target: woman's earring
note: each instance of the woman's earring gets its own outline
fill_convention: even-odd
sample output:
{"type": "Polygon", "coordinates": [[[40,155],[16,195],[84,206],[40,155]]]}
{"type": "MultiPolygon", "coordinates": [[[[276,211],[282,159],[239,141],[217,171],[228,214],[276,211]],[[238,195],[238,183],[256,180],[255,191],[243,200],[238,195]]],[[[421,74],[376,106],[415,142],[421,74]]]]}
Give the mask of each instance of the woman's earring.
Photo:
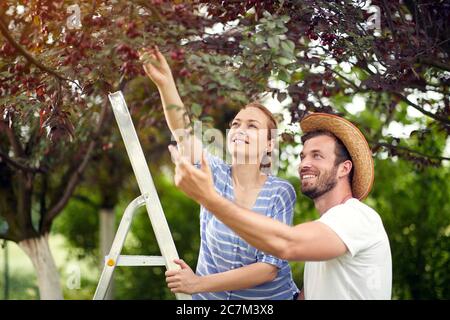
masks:
{"type": "Polygon", "coordinates": [[[261,160],[261,165],[266,166],[270,164],[271,160],[271,159],[268,149],[266,148],[264,152],[264,154],[261,160]]]}

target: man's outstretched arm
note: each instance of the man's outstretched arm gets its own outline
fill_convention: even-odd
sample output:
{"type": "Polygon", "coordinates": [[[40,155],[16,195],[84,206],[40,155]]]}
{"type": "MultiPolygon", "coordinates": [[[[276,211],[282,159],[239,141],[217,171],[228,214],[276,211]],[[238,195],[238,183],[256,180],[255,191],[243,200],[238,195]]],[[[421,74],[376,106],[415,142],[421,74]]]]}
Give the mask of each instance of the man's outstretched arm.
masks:
{"type": "Polygon", "coordinates": [[[220,196],[215,190],[210,169],[205,157],[203,155],[201,169],[197,169],[179,154],[175,147],[170,146],[172,157],[176,165],[175,180],[176,185],[190,197],[202,205],[251,245],[265,252],[286,260],[309,261],[332,259],[344,254],[347,250],[346,246],[334,231],[321,222],[308,222],[292,227],[270,218],[253,212],[234,203],[220,196]]]}

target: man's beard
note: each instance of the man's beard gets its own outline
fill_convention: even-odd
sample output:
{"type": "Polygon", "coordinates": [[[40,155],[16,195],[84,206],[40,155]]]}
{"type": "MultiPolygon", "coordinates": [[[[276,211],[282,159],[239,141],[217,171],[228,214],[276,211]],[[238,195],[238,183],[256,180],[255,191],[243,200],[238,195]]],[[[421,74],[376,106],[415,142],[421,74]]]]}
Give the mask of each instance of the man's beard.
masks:
{"type": "Polygon", "coordinates": [[[332,170],[325,172],[319,176],[319,179],[314,187],[310,187],[306,190],[302,189],[302,193],[313,200],[323,195],[331,190],[336,186],[337,182],[336,173],[337,175],[337,166],[334,166],[332,170]]]}

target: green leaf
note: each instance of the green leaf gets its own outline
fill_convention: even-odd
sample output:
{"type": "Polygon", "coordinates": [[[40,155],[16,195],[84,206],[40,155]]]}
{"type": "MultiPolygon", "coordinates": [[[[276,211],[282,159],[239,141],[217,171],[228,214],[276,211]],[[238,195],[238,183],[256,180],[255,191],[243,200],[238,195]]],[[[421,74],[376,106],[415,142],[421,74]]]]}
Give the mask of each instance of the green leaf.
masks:
{"type": "Polygon", "coordinates": [[[284,15],[280,17],[281,21],[284,21],[282,22],[286,23],[290,21],[290,17],[288,15],[284,15]]]}
{"type": "Polygon", "coordinates": [[[200,118],[201,121],[208,122],[212,122],[214,121],[213,117],[209,116],[204,116],[200,118]]]}
{"type": "Polygon", "coordinates": [[[284,66],[289,64],[293,61],[289,59],[284,57],[278,57],[276,61],[280,64],[284,66]]]}
{"type": "Polygon", "coordinates": [[[263,36],[260,34],[255,34],[253,40],[254,43],[259,46],[263,44],[265,40],[263,36]]]}
{"type": "Polygon", "coordinates": [[[290,76],[286,70],[282,69],[278,72],[278,79],[287,83],[290,83],[290,76]]]}
{"type": "Polygon", "coordinates": [[[280,41],[278,36],[272,36],[268,38],[268,43],[269,47],[276,49],[280,46],[279,45],[280,41]]]}
{"type": "Polygon", "coordinates": [[[271,13],[265,10],[263,13],[263,16],[266,18],[272,18],[272,17],[271,13]]]}
{"type": "Polygon", "coordinates": [[[200,116],[202,112],[202,108],[199,104],[195,103],[194,102],[191,106],[191,110],[194,116],[198,117],[200,116]]]}
{"type": "Polygon", "coordinates": [[[211,56],[207,54],[206,54],[202,56],[202,60],[207,63],[210,63],[211,56]]]}
{"type": "Polygon", "coordinates": [[[300,71],[296,72],[294,72],[292,76],[293,83],[294,82],[298,82],[304,79],[304,73],[300,71]]]}
{"type": "Polygon", "coordinates": [[[192,85],[191,87],[191,91],[199,91],[197,92],[203,91],[203,87],[199,85],[192,85]]]}
{"type": "Polygon", "coordinates": [[[286,40],[281,42],[281,46],[282,50],[292,53],[294,53],[295,45],[293,41],[289,40],[286,40]]]}
{"type": "Polygon", "coordinates": [[[167,109],[170,110],[175,110],[173,109],[178,110],[182,107],[174,104],[169,104],[171,105],[168,105],[167,109]]]}
{"type": "Polygon", "coordinates": [[[276,26],[273,31],[274,34],[281,35],[285,34],[288,30],[285,26],[281,25],[282,26],[276,26]]]}

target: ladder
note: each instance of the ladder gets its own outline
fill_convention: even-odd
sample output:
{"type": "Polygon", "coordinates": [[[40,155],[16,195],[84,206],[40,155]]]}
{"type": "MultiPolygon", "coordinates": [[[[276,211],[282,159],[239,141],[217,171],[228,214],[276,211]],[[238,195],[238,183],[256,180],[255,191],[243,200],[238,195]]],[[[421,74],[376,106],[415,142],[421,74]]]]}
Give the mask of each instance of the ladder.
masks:
{"type": "MultiPolygon", "coordinates": [[[[145,157],[132,121],[126,102],[121,91],[119,91],[108,95],[123,140],[135,175],[136,177],[141,195],[136,198],[127,206],[114,239],[108,256],[105,257],[104,267],[93,300],[103,300],[106,295],[114,270],[116,266],[166,266],[166,270],[176,270],[181,268],[172,261],[178,258],[178,254],[172,237],[150,172],[146,162],[145,157]],[[143,256],[133,255],[129,256],[120,254],[132,222],[133,217],[137,209],[145,205],[162,256],[143,256]]],[[[191,300],[191,295],[177,293],[175,297],[179,300],[191,300]]]]}

